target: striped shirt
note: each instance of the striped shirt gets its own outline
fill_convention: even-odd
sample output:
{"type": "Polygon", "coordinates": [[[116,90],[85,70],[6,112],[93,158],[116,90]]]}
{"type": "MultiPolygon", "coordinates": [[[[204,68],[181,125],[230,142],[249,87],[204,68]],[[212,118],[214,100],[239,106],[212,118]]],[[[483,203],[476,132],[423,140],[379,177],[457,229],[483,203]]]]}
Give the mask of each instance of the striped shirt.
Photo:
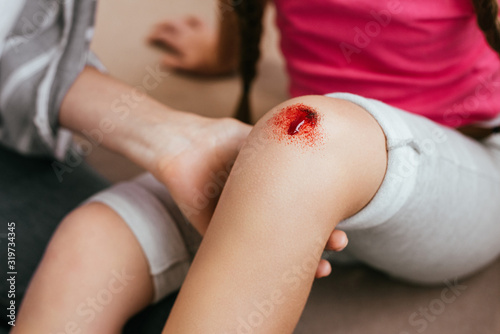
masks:
{"type": "Polygon", "coordinates": [[[48,156],[63,159],[72,142],[70,130],[59,127],[58,114],[63,98],[84,67],[89,64],[97,66],[88,48],[93,34],[96,0],[77,1],[73,0],[0,0],[0,145],[7,147],[25,155],[48,156]]]}

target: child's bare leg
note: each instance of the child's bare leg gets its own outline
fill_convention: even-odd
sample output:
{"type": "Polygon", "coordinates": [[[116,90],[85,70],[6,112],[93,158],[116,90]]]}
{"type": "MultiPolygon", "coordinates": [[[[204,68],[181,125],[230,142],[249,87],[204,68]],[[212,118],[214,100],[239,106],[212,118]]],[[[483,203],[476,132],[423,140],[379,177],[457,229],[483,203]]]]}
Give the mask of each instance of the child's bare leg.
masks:
{"type": "Polygon", "coordinates": [[[12,334],[25,333],[119,333],[126,320],[151,302],[153,297],[153,287],[146,258],[136,238],[120,216],[104,204],[91,203],[76,210],[66,217],[54,235],[27,292],[21,308],[17,324],[13,329],[12,334]]]}
{"type": "MultiPolygon", "coordinates": [[[[386,170],[387,158],[385,136],[378,124],[365,110],[349,102],[325,97],[311,96],[288,101],[268,113],[254,128],[233,169],[201,246],[196,256],[163,333],[292,333],[307,299],[321,252],[330,234],[339,221],[354,214],[363,208],[374,195],[382,182],[386,170]],[[299,140],[300,134],[295,137],[269,122],[282,108],[299,103],[315,108],[320,117],[315,129],[320,132],[309,141],[310,136],[299,140]]],[[[311,120],[302,119],[310,124],[311,120]]]]}

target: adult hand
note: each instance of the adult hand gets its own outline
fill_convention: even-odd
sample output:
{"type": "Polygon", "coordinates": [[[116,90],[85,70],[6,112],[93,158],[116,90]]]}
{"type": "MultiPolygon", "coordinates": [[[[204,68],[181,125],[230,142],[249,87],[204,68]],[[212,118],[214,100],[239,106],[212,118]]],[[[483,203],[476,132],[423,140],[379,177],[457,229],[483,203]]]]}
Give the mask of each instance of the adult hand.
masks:
{"type": "Polygon", "coordinates": [[[165,50],[162,60],[162,64],[167,67],[173,69],[201,75],[220,75],[232,72],[237,68],[237,60],[235,56],[225,59],[219,48],[220,46],[219,35],[216,29],[210,26],[198,17],[189,16],[181,19],[166,21],[160,23],[156,25],[148,38],[149,43],[156,45],[165,50]]]}
{"type": "MultiPolygon", "coordinates": [[[[156,176],[161,181],[168,187],[174,199],[184,214],[200,233],[204,234],[208,226],[232,166],[251,128],[252,127],[233,119],[209,119],[202,117],[187,114],[183,116],[190,118],[187,124],[179,124],[180,133],[174,139],[173,147],[166,149],[169,153],[160,159],[156,176]]],[[[326,250],[339,251],[343,250],[348,242],[347,234],[340,230],[334,230],[330,236],[325,248],[326,250]]],[[[316,279],[327,276],[332,272],[331,263],[321,258],[316,273],[316,279]]]]}

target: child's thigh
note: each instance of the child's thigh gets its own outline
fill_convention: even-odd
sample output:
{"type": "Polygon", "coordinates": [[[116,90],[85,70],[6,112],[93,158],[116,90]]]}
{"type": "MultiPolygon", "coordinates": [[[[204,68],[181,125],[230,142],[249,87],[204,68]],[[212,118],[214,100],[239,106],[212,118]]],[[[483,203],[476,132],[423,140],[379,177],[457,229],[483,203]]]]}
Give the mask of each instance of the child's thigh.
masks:
{"type": "Polygon", "coordinates": [[[201,237],[183,216],[164,185],[159,182],[150,174],[144,174],[130,181],[120,183],[93,196],[87,202],[100,202],[105,204],[115,211],[129,227],[138,241],[144,253],[148,263],[154,286],[154,302],[179,289],[186,275],[193,257],[201,241],[201,237]]]}
{"type": "Polygon", "coordinates": [[[388,168],[382,185],[373,200],[359,213],[339,224],[339,228],[346,230],[349,238],[348,252],[361,261],[395,276],[420,283],[439,283],[470,274],[494,260],[500,252],[500,162],[500,149],[493,143],[473,140],[452,129],[446,128],[422,117],[401,111],[379,102],[354,97],[355,102],[362,104],[379,122],[387,137],[388,157],[388,168]]]}

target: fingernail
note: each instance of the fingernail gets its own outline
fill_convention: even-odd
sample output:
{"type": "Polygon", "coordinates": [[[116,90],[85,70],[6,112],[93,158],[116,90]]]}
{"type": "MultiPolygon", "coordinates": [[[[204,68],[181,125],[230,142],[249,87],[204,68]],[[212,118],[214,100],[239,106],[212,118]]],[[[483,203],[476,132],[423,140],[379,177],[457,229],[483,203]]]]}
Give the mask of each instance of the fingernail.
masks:
{"type": "Polygon", "coordinates": [[[342,247],[338,249],[337,250],[337,251],[341,251],[345,249],[348,244],[348,238],[346,237],[344,237],[344,242],[342,247]]]}

